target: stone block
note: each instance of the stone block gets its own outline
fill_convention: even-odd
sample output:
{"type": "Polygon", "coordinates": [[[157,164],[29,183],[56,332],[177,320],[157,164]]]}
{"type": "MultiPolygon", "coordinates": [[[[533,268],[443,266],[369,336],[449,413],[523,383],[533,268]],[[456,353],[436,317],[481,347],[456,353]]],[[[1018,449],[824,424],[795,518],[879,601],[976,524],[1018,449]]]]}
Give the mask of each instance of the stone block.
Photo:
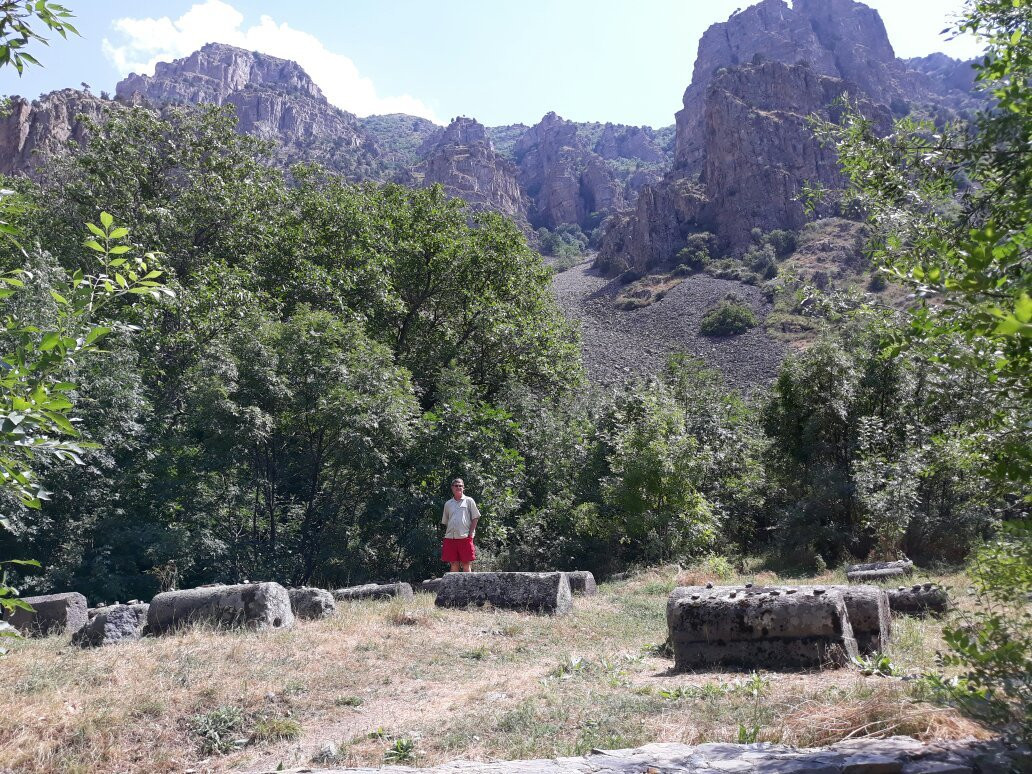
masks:
{"type": "Polygon", "coordinates": [[[143,636],[146,627],[149,605],[145,603],[116,605],[95,609],[87,624],[73,636],[72,643],[81,647],[98,647],[124,641],[136,640],[143,636]]]}
{"type": "Polygon", "coordinates": [[[821,587],[752,589],[688,587],[674,590],[668,601],[667,612],[669,639],[674,654],[675,668],[679,670],[716,666],[728,666],[752,668],[816,668],[827,664],[844,665],[857,655],[856,643],[845,602],[841,593],[821,587]]]}
{"type": "Polygon", "coordinates": [[[382,600],[398,597],[409,599],[413,597],[413,591],[410,583],[398,582],[399,583],[379,584],[372,583],[334,590],[332,594],[336,601],[353,601],[369,599],[382,600]]]}
{"type": "Polygon", "coordinates": [[[322,619],[331,615],[336,610],[336,603],[332,594],[327,590],[310,587],[290,588],[288,592],[291,608],[295,618],[310,620],[322,619]]]}
{"type": "Polygon", "coordinates": [[[436,594],[443,579],[441,578],[430,578],[416,583],[413,590],[436,594]]]}
{"type": "Polygon", "coordinates": [[[597,592],[597,585],[593,575],[590,571],[571,571],[565,572],[572,594],[577,595],[594,596],[597,592]]]}
{"type": "Polygon", "coordinates": [[[909,559],[895,561],[866,563],[847,566],[846,571],[847,581],[861,583],[901,577],[912,573],[914,565],[909,559]]]}
{"type": "Polygon", "coordinates": [[[294,621],[287,590],[278,583],[264,582],[251,584],[217,585],[162,593],[152,598],[148,612],[148,628],[151,634],[162,634],[195,623],[206,623],[224,627],[243,627],[258,630],[292,628],[294,621]]]}
{"type": "Polygon", "coordinates": [[[557,615],[567,614],[572,608],[572,596],[566,575],[561,572],[501,572],[463,573],[446,573],[439,588],[435,602],[438,607],[464,607],[489,603],[495,608],[522,610],[557,615]]]}
{"type": "Polygon", "coordinates": [[[940,616],[946,613],[949,607],[949,598],[945,590],[941,587],[931,583],[925,583],[888,591],[889,605],[891,612],[895,613],[921,617],[927,615],[940,616]]]}
{"type": "Polygon", "coordinates": [[[53,634],[73,634],[81,629],[87,622],[87,600],[81,593],[66,593],[23,598],[22,600],[33,607],[33,612],[19,609],[5,614],[4,619],[26,636],[45,636],[53,634]]]}

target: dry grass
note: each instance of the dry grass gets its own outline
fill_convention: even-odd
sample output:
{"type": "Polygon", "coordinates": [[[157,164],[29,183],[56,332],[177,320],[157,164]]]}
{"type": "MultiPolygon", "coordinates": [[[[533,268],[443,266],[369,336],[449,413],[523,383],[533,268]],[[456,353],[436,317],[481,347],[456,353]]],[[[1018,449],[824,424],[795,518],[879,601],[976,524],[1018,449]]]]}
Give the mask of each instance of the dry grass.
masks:
{"type": "MultiPolygon", "coordinates": [[[[0,762],[18,772],[237,770],[308,764],[328,742],[337,746],[336,756],[320,762],[337,765],[375,765],[390,759],[426,765],[457,758],[512,758],[580,754],[594,747],[615,748],[657,741],[736,741],[743,732],[761,740],[817,745],[852,736],[903,733],[934,739],[982,733],[954,713],[918,701],[909,682],[894,678],[864,677],[854,670],[748,675],[726,672],[671,674],[670,663],[651,647],[665,640],[664,597],[680,581],[704,579],[706,570],[655,569],[617,583],[603,584],[596,598],[577,598],[573,614],[559,619],[500,611],[438,611],[427,594],[408,601],[351,603],[327,621],[300,623],[292,632],[258,633],[200,630],[90,651],[71,648],[63,638],[17,642],[0,672],[0,690],[8,699],[0,724],[0,762]],[[222,734],[220,721],[234,720],[222,734]]],[[[900,619],[891,658],[904,670],[929,668],[939,640],[939,622],[900,619]]],[[[747,573],[733,582],[814,581],[747,573]]],[[[819,582],[836,582],[837,574],[828,572],[819,582]]]]}

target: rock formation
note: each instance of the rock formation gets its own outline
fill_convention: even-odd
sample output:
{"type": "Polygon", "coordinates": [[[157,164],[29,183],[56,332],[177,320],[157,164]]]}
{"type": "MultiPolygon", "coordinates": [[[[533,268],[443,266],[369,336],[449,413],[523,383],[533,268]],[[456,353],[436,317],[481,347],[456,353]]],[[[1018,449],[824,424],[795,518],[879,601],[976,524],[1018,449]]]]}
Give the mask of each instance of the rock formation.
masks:
{"type": "Polygon", "coordinates": [[[86,133],[84,125],[77,117],[84,115],[95,121],[103,120],[105,113],[114,106],[112,102],[75,89],[65,89],[47,94],[32,102],[17,96],[11,98],[7,114],[0,117],[0,173],[10,175],[31,172],[43,158],[58,153],[69,141],[83,143],[86,133]]]}
{"type": "Polygon", "coordinates": [[[287,164],[302,160],[319,161],[334,170],[352,174],[373,162],[378,155],[376,145],[363,130],[356,116],[330,104],[317,86],[297,63],[223,44],[209,43],[186,58],[156,65],[154,76],[131,74],[116,86],[116,98],[128,102],[141,100],[153,105],[180,104],[234,105],[238,120],[237,131],[277,141],[277,152],[282,163],[287,164]]]}
{"type": "Polygon", "coordinates": [[[424,172],[423,185],[441,184],[449,196],[460,197],[474,205],[492,209],[510,217],[527,228],[527,203],[518,184],[516,166],[496,153],[483,126],[471,118],[460,117],[453,120],[448,127],[427,139],[422,150],[425,160],[419,168],[424,172]]]}

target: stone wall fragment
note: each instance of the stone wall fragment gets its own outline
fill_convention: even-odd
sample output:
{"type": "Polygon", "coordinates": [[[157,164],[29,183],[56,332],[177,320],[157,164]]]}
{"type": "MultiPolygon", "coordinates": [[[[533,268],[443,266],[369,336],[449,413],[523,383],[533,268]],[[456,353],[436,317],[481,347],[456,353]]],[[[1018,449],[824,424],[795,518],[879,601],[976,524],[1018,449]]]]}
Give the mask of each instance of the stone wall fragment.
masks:
{"type": "Polygon", "coordinates": [[[566,575],[561,572],[502,572],[462,573],[446,573],[438,591],[435,604],[441,607],[464,607],[488,603],[497,608],[522,610],[557,615],[567,614],[572,608],[572,596],[566,575]]]}
{"type": "Polygon", "coordinates": [[[162,593],[152,598],[148,612],[148,630],[154,634],[161,634],[195,623],[205,623],[226,627],[243,627],[259,630],[292,628],[294,621],[287,590],[278,583],[263,582],[250,584],[218,585],[162,593]]]}

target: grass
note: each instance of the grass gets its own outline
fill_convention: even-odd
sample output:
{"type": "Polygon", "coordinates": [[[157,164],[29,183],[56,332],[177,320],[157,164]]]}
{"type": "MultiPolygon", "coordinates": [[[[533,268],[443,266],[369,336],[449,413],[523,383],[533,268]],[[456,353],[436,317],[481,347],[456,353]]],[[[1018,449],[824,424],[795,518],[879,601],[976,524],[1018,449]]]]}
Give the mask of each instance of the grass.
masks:
{"type": "MultiPolygon", "coordinates": [[[[15,641],[0,673],[0,692],[10,697],[0,721],[0,761],[18,772],[232,770],[303,766],[319,756],[339,766],[376,766],[388,762],[434,765],[457,758],[475,760],[562,756],[660,741],[692,743],[745,739],[811,745],[864,735],[912,734],[925,739],[985,734],[953,712],[922,702],[914,682],[853,669],[811,672],[674,674],[664,651],[666,594],[680,582],[842,582],[839,570],[811,578],[780,577],[757,566],[738,573],[725,562],[710,560],[691,568],[656,568],[616,583],[602,583],[597,598],[576,598],[572,615],[556,618],[493,610],[437,610],[427,593],[410,600],[351,602],[326,621],[300,622],[293,631],[260,633],[195,629],[176,635],[86,651],[69,647],[65,638],[15,641]]],[[[903,676],[932,667],[941,641],[941,621],[898,618],[888,659],[903,676]]],[[[934,578],[962,589],[968,584],[960,575],[934,578]]]]}

